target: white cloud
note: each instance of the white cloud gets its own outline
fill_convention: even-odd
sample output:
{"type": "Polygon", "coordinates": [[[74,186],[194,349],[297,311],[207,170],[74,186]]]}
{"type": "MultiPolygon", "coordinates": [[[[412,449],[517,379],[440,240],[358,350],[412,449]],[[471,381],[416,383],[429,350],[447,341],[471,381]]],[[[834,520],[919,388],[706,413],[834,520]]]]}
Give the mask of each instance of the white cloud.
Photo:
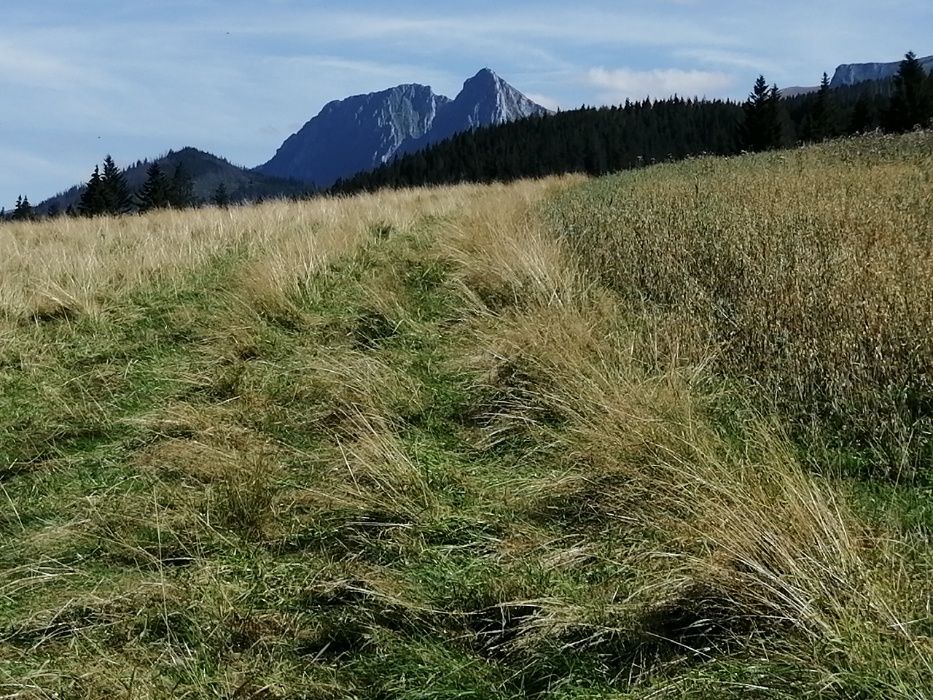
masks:
{"type": "Polygon", "coordinates": [[[558,100],[546,95],[538,93],[526,93],[526,97],[538,104],[550,110],[555,111],[559,110],[562,106],[558,100]]]}
{"type": "Polygon", "coordinates": [[[733,83],[733,76],[720,72],[673,69],[634,70],[625,68],[612,70],[600,67],[591,69],[586,76],[587,83],[600,89],[598,97],[602,102],[619,102],[628,98],[641,99],[646,97],[663,98],[676,94],[685,97],[704,96],[713,97],[731,87],[733,83]]]}
{"type": "Polygon", "coordinates": [[[735,67],[733,68],[749,69],[760,72],[773,72],[776,68],[776,62],[750,53],[712,48],[689,48],[675,52],[676,56],[709,65],[735,67]]]}

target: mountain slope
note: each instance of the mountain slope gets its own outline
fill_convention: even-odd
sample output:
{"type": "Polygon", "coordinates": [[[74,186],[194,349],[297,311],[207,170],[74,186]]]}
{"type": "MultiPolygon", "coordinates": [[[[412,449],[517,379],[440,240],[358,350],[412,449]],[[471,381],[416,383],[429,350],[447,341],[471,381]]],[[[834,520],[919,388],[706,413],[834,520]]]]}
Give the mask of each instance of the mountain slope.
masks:
{"type": "MultiPolygon", "coordinates": [[[[858,83],[874,80],[881,80],[893,77],[898,72],[900,61],[884,63],[867,63],[845,64],[838,66],[831,81],[831,87],[835,88],[854,85],[858,83]]],[[[918,59],[928,72],[933,70],[933,55],[918,59]]]]}
{"type": "Polygon", "coordinates": [[[323,110],[283,143],[273,158],[256,169],[260,173],[299,180],[320,187],[328,187],[338,180],[386,164],[397,154],[409,153],[446,139],[457,133],[477,127],[497,124],[547,112],[488,69],[484,69],[466,82],[460,94],[453,100],[435,93],[430,87],[416,84],[403,85],[367,95],[359,95],[329,103],[323,110]]]}
{"type": "Polygon", "coordinates": [[[446,97],[435,94],[429,86],[406,84],[375,93],[355,96],[327,104],[320,113],[284,142],[272,159],[255,170],[260,173],[279,177],[292,178],[320,186],[329,185],[345,175],[372,168],[389,160],[407,139],[420,137],[430,129],[438,109],[450,101],[446,97]]]}
{"type": "MultiPolygon", "coordinates": [[[[310,190],[307,186],[296,181],[273,177],[234,165],[225,159],[191,147],[186,147],[176,151],[170,151],[164,156],[155,160],[160,165],[167,176],[171,177],[178,165],[182,164],[192,178],[195,199],[208,201],[220,184],[224,184],[232,201],[253,201],[260,198],[270,198],[304,194],[310,190]]],[[[40,203],[37,208],[40,213],[65,210],[70,206],[77,207],[85,187],[82,183],[40,203]]],[[[139,190],[145,182],[150,161],[138,161],[123,172],[131,191],[139,190]]]]}

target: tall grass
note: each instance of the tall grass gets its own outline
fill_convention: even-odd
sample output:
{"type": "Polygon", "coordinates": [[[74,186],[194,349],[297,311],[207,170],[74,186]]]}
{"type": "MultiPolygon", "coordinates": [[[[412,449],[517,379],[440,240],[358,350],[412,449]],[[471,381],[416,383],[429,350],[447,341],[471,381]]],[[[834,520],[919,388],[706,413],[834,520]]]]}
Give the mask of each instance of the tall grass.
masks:
{"type": "MultiPolygon", "coordinates": [[[[843,695],[862,685],[883,696],[922,697],[933,665],[933,649],[926,634],[931,587],[918,584],[925,566],[915,561],[906,566],[899,545],[864,526],[835,485],[807,474],[780,428],[749,408],[743,409],[741,427],[725,429],[716,418],[721,406],[741,405],[744,401],[712,376],[701,346],[673,353],[670,338],[660,341],[655,319],[634,319],[630,308],[585,281],[576,264],[576,242],[551,243],[548,274],[536,274],[521,303],[482,318],[476,330],[486,351],[471,361],[479,383],[474,393],[486,398],[483,449],[518,442],[523,460],[544,449],[562,466],[548,478],[538,475],[521,487],[531,511],[544,507],[583,531],[619,538],[619,548],[608,555],[631,562],[624,600],[602,600],[587,611],[558,599],[541,604],[547,612],[525,624],[524,633],[599,646],[614,638],[647,650],[653,640],[708,659],[761,649],[760,681],[763,690],[784,674],[789,685],[800,681],[799,694],[822,683],[838,687],[843,695]],[[828,647],[834,649],[832,658],[818,659],[828,647]]],[[[518,234],[535,262],[538,236],[518,234]]],[[[478,281],[485,265],[481,258],[464,264],[478,281]]],[[[740,685],[753,676],[739,673],[734,680],[740,685]]]]}
{"type": "Polygon", "coordinates": [[[844,141],[798,151],[729,160],[703,159],[626,174],[598,182],[564,202],[557,215],[563,234],[590,268],[640,311],[668,318],[690,342],[684,348],[715,346],[718,371],[753,383],[766,407],[777,407],[815,454],[835,453],[848,470],[900,479],[930,480],[933,449],[933,203],[930,174],[933,169],[933,134],[921,133],[902,138],[880,136],[844,141]]]}

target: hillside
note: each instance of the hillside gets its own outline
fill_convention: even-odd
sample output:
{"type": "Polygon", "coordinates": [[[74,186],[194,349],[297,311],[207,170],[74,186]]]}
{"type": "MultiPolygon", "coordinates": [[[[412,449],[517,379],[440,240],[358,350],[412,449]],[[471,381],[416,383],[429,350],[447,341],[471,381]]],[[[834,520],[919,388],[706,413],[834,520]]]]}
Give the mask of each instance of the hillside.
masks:
{"type": "MultiPolygon", "coordinates": [[[[220,157],[191,147],[187,147],[176,151],[170,151],[165,155],[155,160],[170,177],[178,165],[182,164],[193,180],[195,198],[201,201],[209,201],[219,185],[223,183],[233,202],[303,195],[311,191],[308,186],[294,181],[264,175],[232,164],[220,157]]],[[[39,204],[37,210],[43,214],[54,208],[63,212],[70,206],[77,207],[85,185],[76,185],[68,190],[39,204]]],[[[137,161],[125,170],[125,177],[131,190],[135,191],[142,187],[150,161],[137,161]]]]}
{"type": "Polygon", "coordinates": [[[597,179],[577,177],[398,191],[226,209],[170,210],[129,218],[65,219],[0,226],[0,484],[6,505],[0,518],[0,696],[21,698],[355,698],[361,700],[747,698],[933,698],[933,398],[932,203],[933,133],[899,137],[866,137],[766,155],[688,160],[597,179]]]}

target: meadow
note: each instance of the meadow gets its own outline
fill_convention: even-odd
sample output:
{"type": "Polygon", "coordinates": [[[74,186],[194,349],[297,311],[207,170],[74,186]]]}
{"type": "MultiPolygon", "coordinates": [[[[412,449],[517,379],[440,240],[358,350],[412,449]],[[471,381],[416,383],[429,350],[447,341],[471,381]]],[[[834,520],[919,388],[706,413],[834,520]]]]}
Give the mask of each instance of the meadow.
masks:
{"type": "Polygon", "coordinates": [[[592,180],[576,177],[483,186],[467,185],[234,208],[0,226],[0,635],[0,698],[347,698],[393,700],[456,698],[933,698],[933,514],[931,456],[933,297],[933,134],[893,137],[872,136],[770,155],[694,160],[592,180]]]}

